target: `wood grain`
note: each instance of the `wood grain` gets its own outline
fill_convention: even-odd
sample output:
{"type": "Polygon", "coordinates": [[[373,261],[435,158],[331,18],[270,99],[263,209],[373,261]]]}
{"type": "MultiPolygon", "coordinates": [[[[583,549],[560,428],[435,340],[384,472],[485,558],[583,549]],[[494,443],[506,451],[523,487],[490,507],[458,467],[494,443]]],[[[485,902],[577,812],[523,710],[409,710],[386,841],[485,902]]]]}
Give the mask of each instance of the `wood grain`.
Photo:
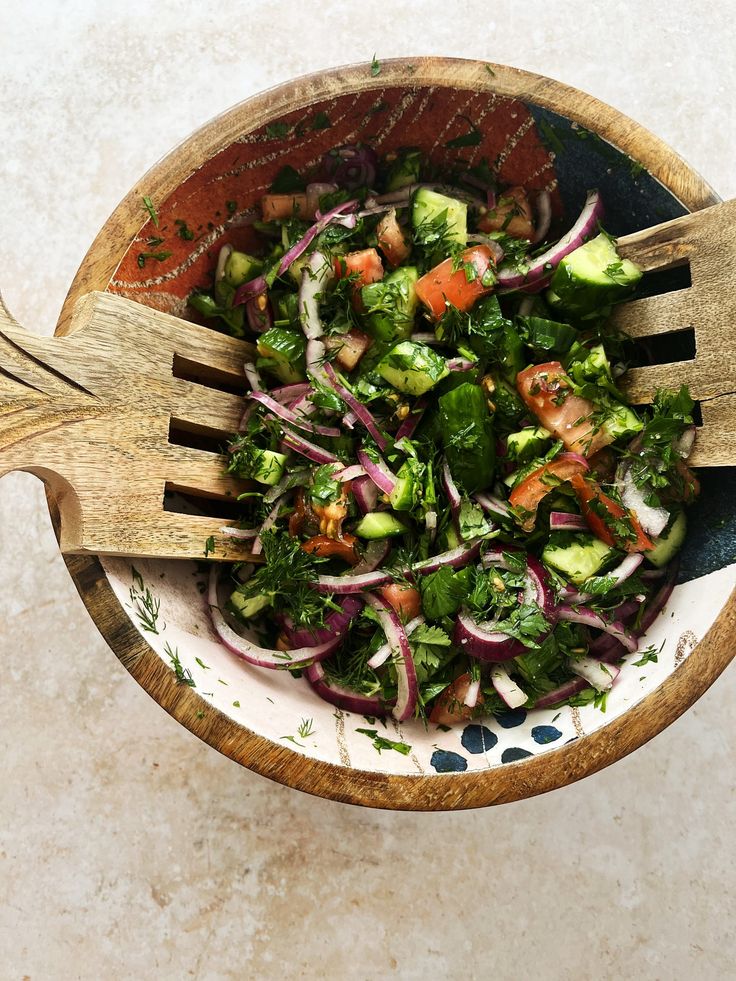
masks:
{"type": "MultiPolygon", "coordinates": [[[[736,634],[736,591],[730,598],[706,637],[659,689],[606,727],[556,750],[488,771],[424,776],[391,776],[307,759],[250,731],[214,710],[189,687],[177,685],[173,673],[136,630],[111,589],[98,558],[87,554],[64,557],[80,594],[99,629],[128,671],[162,707],[192,732],[235,761],[279,782],[315,795],[364,806],[428,811],[478,807],[526,798],[574,782],[622,758],[655,736],[693,704],[723,671],[734,655],[733,639],[736,634]]],[[[238,138],[286,112],[325,98],[385,84],[455,86],[521,98],[562,114],[586,127],[642,164],[692,212],[717,202],[714,191],[663,142],[613,108],[558,82],[496,64],[490,74],[485,63],[441,58],[382,61],[380,79],[372,79],[368,64],[308,76],[252,98],[213,121],[184,142],[146,174],[119,205],[90,248],[71,287],[56,332],[63,335],[70,331],[71,313],[78,298],[91,290],[104,290],[147,216],[141,209],[141,194],[151,194],[154,200],[165,200],[195,168],[238,138]]],[[[59,512],[51,494],[48,501],[55,528],[59,528],[59,512]]]]}

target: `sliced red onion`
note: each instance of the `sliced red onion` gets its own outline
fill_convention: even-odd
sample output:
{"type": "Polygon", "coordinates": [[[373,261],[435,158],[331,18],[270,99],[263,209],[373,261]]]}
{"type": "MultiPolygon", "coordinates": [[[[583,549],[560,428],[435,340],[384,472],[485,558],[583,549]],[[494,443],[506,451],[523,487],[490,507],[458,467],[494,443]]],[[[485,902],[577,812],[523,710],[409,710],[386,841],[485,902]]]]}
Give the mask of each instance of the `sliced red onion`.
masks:
{"type": "MultiPolygon", "coordinates": [[[[380,570],[361,575],[349,574],[337,576],[319,575],[314,587],[320,592],[341,595],[372,589],[388,584],[392,579],[391,575],[380,570]]],[[[460,568],[476,558],[479,552],[481,542],[477,542],[460,546],[417,563],[410,569],[403,570],[402,575],[408,578],[413,574],[424,574],[433,572],[442,567],[460,568]]]]}
{"type": "Polygon", "coordinates": [[[509,708],[514,709],[519,707],[527,703],[528,697],[511,677],[506,669],[501,665],[494,665],[491,669],[490,676],[494,688],[498,694],[509,708]]]}
{"type": "Polygon", "coordinates": [[[617,638],[631,653],[638,649],[638,639],[619,621],[610,622],[606,620],[595,611],[585,606],[573,607],[566,604],[562,604],[557,607],[558,619],[582,624],[589,627],[600,630],[617,638]]]}
{"type": "Polygon", "coordinates": [[[317,662],[307,668],[305,674],[307,680],[317,695],[327,702],[347,712],[374,717],[380,717],[385,715],[389,706],[382,702],[379,696],[369,696],[358,693],[332,682],[328,679],[321,663],[317,662]]]}
{"type": "Polygon", "coordinates": [[[598,191],[589,191],[582,212],[570,230],[553,246],[541,255],[531,259],[523,273],[515,268],[499,269],[497,274],[499,286],[505,289],[516,289],[547,280],[563,258],[576,249],[595,231],[603,213],[602,201],[598,191]]]}
{"type": "Polygon", "coordinates": [[[448,499],[453,516],[457,521],[462,501],[461,495],[453,479],[448,463],[444,459],[442,470],[442,484],[448,499]]]}
{"type": "Polygon", "coordinates": [[[257,369],[253,362],[244,362],[244,370],[247,381],[251,388],[252,392],[259,392],[263,390],[263,384],[257,369]]]}
{"type": "Polygon", "coordinates": [[[358,460],[365,470],[367,474],[380,491],[386,494],[390,494],[395,487],[397,478],[390,470],[384,460],[380,457],[378,462],[374,462],[363,449],[358,449],[357,454],[358,460]]]}
{"type": "Polygon", "coordinates": [[[295,630],[286,628],[285,632],[290,645],[296,648],[301,646],[316,645],[328,642],[335,635],[344,635],[350,624],[363,607],[363,598],[347,595],[336,602],[342,608],[338,611],[334,611],[325,617],[323,626],[312,630],[305,628],[295,630]]]}
{"type": "MultiPolygon", "coordinates": [[[[314,238],[334,220],[352,220],[353,225],[358,221],[354,213],[358,203],[355,199],[340,204],[319,218],[317,222],[308,229],[304,236],[287,251],[280,261],[277,272],[277,276],[281,276],[288,270],[292,263],[304,253],[314,238]]],[[[265,291],[268,287],[265,277],[262,275],[241,285],[236,292],[234,299],[234,304],[244,303],[249,298],[265,291]]]]}
{"type": "Polygon", "coordinates": [[[359,143],[333,148],[324,155],[322,163],[325,173],[341,187],[351,189],[362,187],[371,187],[375,182],[378,159],[374,149],[366,144],[359,143]]]}
{"type": "Polygon", "coordinates": [[[476,362],[470,361],[472,360],[462,357],[455,357],[447,361],[446,365],[449,371],[453,372],[457,371],[462,372],[468,371],[476,367],[476,362]]]}
{"type": "Polygon", "coordinates": [[[551,197],[549,191],[543,190],[537,195],[536,202],[536,230],[532,240],[532,244],[536,244],[543,241],[548,234],[551,223],[552,212],[551,207],[551,197]]]}
{"type": "Polygon", "coordinates": [[[334,266],[322,252],[314,251],[303,268],[301,283],[299,288],[298,307],[300,320],[304,334],[308,340],[315,340],[323,336],[324,330],[319,313],[319,298],[327,286],[335,277],[334,266]]]}
{"type": "Polygon", "coordinates": [[[330,427],[312,423],[302,417],[261,391],[252,391],[248,397],[256,401],[268,409],[269,413],[282,419],[291,425],[311,433],[329,437],[336,437],[342,435],[337,427],[330,427]]]}
{"type": "Polygon", "coordinates": [[[641,635],[646,632],[658,616],[666,604],[674,588],[676,582],[679,565],[679,560],[674,560],[667,568],[666,576],[658,591],[648,604],[641,621],[640,628],[641,635]]]}
{"type": "Polygon", "coordinates": [[[337,192],[339,188],[337,184],[324,182],[315,182],[307,184],[305,191],[306,195],[306,206],[308,215],[315,215],[319,209],[319,199],[323,196],[337,192]]]}
{"type": "Polygon", "coordinates": [[[640,573],[640,578],[645,581],[654,581],[663,578],[667,572],[666,568],[655,568],[653,569],[647,569],[640,573]]]}
{"type": "Polygon", "coordinates": [[[453,634],[453,643],[459,647],[462,652],[484,661],[497,662],[509,660],[518,655],[524,653],[526,649],[522,643],[505,633],[491,629],[477,623],[467,611],[463,610],[458,614],[453,634]]]}
{"type": "Polygon", "coordinates": [[[419,343],[427,345],[442,346],[443,342],[437,338],[433,332],[416,332],[411,335],[410,340],[416,343],[419,343]]]}
{"type": "Polygon", "coordinates": [[[391,192],[376,196],[366,201],[366,205],[370,202],[371,206],[387,204],[400,206],[408,203],[415,192],[423,188],[437,192],[464,202],[479,210],[486,208],[486,202],[476,195],[457,187],[438,183],[428,183],[424,182],[410,184],[391,192]]]}
{"type": "Polygon", "coordinates": [[[378,500],[378,488],[372,479],[367,475],[353,480],[352,491],[356,503],[362,514],[366,514],[375,510],[378,500]]]}
{"type": "Polygon", "coordinates": [[[430,543],[433,543],[435,539],[437,530],[437,512],[433,510],[429,510],[425,514],[424,518],[425,522],[425,527],[428,534],[430,543]]]}
{"type": "Polygon", "coordinates": [[[421,420],[428,403],[425,397],[418,399],[406,417],[401,423],[395,434],[395,439],[397,442],[404,439],[411,439],[418,425],[421,420]]]}
{"type": "Polygon", "coordinates": [[[591,577],[584,585],[590,589],[594,583],[599,580],[611,581],[610,589],[615,589],[631,576],[639,567],[643,561],[643,555],[640,553],[631,553],[626,556],[619,565],[603,576],[591,577]]]}
{"type": "Polygon", "coordinates": [[[547,693],[537,700],[534,707],[538,709],[546,708],[557,704],[590,687],[587,681],[580,677],[566,681],[558,687],[547,693]]]}
{"type": "Polygon", "coordinates": [[[351,571],[351,575],[356,576],[375,571],[381,565],[388,555],[391,548],[390,541],[387,539],[369,541],[361,560],[351,571]]]}
{"type": "Polygon", "coordinates": [[[248,325],[253,333],[263,333],[270,329],[274,324],[274,320],[270,304],[268,300],[268,295],[265,291],[251,297],[245,301],[245,313],[248,325]]]}
{"type": "Polygon", "coordinates": [[[463,702],[464,705],[472,709],[477,705],[480,692],[481,681],[479,677],[477,680],[471,681],[468,685],[466,693],[463,702]]]}
{"type": "MultiPolygon", "coordinates": [[[[391,643],[387,642],[378,649],[366,663],[368,667],[375,669],[381,666],[388,659],[392,652],[391,643]]],[[[408,638],[421,624],[425,623],[424,616],[417,616],[408,622],[404,629],[408,638]]]]}
{"type": "Polygon", "coordinates": [[[510,506],[498,498],[488,494],[482,493],[477,493],[473,495],[475,500],[483,509],[483,510],[500,518],[512,518],[512,513],[510,506]]]}
{"type": "Polygon", "coordinates": [[[289,448],[298,452],[313,462],[320,464],[335,463],[340,463],[339,459],[335,455],[324,449],[308,441],[298,434],[285,429],[283,437],[283,443],[289,448]]]}
{"type": "Polygon", "coordinates": [[[569,661],[568,666],[571,671],[599,691],[606,691],[610,689],[621,670],[614,665],[587,657],[583,658],[569,661]]]}
{"type": "Polygon", "coordinates": [[[343,417],[342,422],[345,427],[351,430],[353,429],[358,419],[354,412],[350,409],[343,417]]]}
{"type": "Polygon", "coordinates": [[[220,249],[216,266],[214,279],[215,283],[221,282],[224,278],[225,272],[225,268],[227,261],[234,250],[232,245],[228,244],[224,244],[220,249]]]}
{"type": "Polygon", "coordinates": [[[635,514],[639,523],[646,534],[656,538],[661,534],[669,520],[670,514],[665,508],[649,506],[645,499],[645,492],[635,484],[628,466],[621,466],[617,468],[616,479],[616,485],[620,493],[623,505],[635,514]]]}
{"type": "Polygon", "coordinates": [[[282,386],[270,390],[269,395],[275,400],[283,404],[290,404],[312,392],[312,386],[307,382],[301,382],[282,386]]]}
{"type": "Polygon", "coordinates": [[[310,662],[324,659],[336,650],[342,640],[341,635],[336,635],[324,644],[296,649],[285,652],[260,647],[239,634],[227,623],[217,604],[217,567],[213,566],[210,575],[209,594],[208,598],[212,623],[220,640],[226,648],[239,657],[256,666],[274,669],[293,668],[310,662]]]}
{"type": "Polygon", "coordinates": [[[381,432],[375,420],[368,409],[341,383],[331,363],[324,363],[324,372],[332,388],[345,403],[367,430],[381,451],[385,451],[388,444],[386,437],[381,432]]]}
{"type": "Polygon", "coordinates": [[[545,569],[535,557],[527,555],[526,583],[524,589],[524,601],[528,604],[534,602],[538,605],[547,619],[556,619],[556,608],[554,592],[550,584],[549,577],[545,569]]]}
{"type": "Polygon", "coordinates": [[[346,467],[335,475],[337,480],[342,483],[354,480],[365,475],[365,470],[361,465],[357,464],[346,467]]]}
{"type": "Polygon", "coordinates": [[[396,613],[390,605],[382,598],[370,593],[365,599],[377,614],[382,628],[395,656],[394,665],[397,674],[398,690],[396,705],[392,708],[391,713],[398,722],[406,721],[413,716],[417,702],[418,688],[416,672],[407,635],[396,613]]]}
{"type": "Polygon", "coordinates": [[[270,487],[263,496],[263,503],[268,505],[273,503],[288,490],[294,487],[302,485],[308,480],[310,472],[306,469],[304,469],[285,474],[278,483],[270,487]]]}
{"type": "Polygon", "coordinates": [[[613,663],[619,661],[623,657],[627,655],[628,651],[617,638],[607,634],[604,634],[592,639],[589,644],[589,652],[598,660],[604,661],[608,663],[613,663]]]}
{"type": "Polygon", "coordinates": [[[496,239],[489,235],[481,233],[476,233],[467,236],[468,243],[475,243],[487,246],[491,251],[494,263],[497,267],[502,261],[505,254],[504,250],[496,239]]]}
{"type": "Polygon", "coordinates": [[[550,511],[550,530],[555,531],[582,531],[587,532],[589,529],[588,525],[584,518],[580,515],[557,511],[550,511]]]}
{"type": "Polygon", "coordinates": [[[413,565],[411,570],[406,570],[405,574],[412,572],[423,574],[433,572],[442,567],[447,566],[457,569],[463,567],[476,558],[480,552],[481,540],[470,543],[466,543],[455,548],[423,560],[413,565]]]}
{"type": "Polygon", "coordinates": [[[283,498],[279,498],[276,502],[261,526],[251,548],[251,552],[255,555],[260,554],[263,548],[262,538],[264,534],[272,528],[277,521],[279,512],[283,498]]]}
{"type": "Polygon", "coordinates": [[[259,533],[259,528],[252,528],[246,529],[230,526],[225,526],[220,529],[220,533],[224,535],[232,538],[245,540],[255,538],[259,533]]]}

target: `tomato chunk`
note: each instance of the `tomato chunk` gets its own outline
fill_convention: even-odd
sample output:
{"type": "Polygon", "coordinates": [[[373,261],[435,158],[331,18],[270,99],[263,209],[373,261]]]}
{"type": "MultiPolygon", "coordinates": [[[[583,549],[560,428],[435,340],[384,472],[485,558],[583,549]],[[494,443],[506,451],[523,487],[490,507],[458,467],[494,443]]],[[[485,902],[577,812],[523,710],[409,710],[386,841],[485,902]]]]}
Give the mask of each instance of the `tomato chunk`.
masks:
{"type": "Polygon", "coordinates": [[[289,218],[295,216],[308,217],[306,194],[298,193],[296,194],[276,194],[264,195],[261,200],[262,213],[264,221],[269,221],[289,218]]]}
{"type": "Polygon", "coordinates": [[[478,223],[479,229],[484,232],[501,231],[514,238],[531,240],[535,234],[532,209],[524,188],[517,186],[504,191],[498,197],[495,207],[482,216],[478,223]]]}
{"type": "Polygon", "coordinates": [[[356,367],[357,363],[373,342],[372,338],[357,329],[353,329],[346,333],[325,338],[325,345],[328,350],[337,350],[336,362],[344,370],[351,371],[356,367]]]}
{"type": "MultiPolygon", "coordinates": [[[[460,676],[441,692],[436,701],[429,718],[430,722],[434,724],[451,725],[457,722],[471,719],[475,709],[466,706],[464,702],[471,680],[470,674],[466,673],[460,676]]],[[[484,701],[483,694],[479,693],[476,705],[482,705],[484,701]]]]}
{"type": "Polygon", "coordinates": [[[635,515],[603,493],[599,484],[594,480],[585,478],[579,474],[574,476],[570,480],[581,507],[582,514],[595,536],[610,546],[629,552],[638,552],[650,550],[654,547],[652,542],[643,531],[635,515]]]}
{"type": "Polygon", "coordinates": [[[546,495],[563,483],[588,470],[587,464],[576,455],[564,453],[534,471],[517,485],[509,496],[509,503],[516,509],[523,530],[530,531],[534,528],[538,505],[546,495]]]}
{"type": "Polygon", "coordinates": [[[408,258],[410,251],[410,245],[396,217],[396,209],[391,209],[382,217],[376,228],[376,234],[379,247],[384,254],[391,267],[397,267],[408,258]]]}
{"type": "Polygon", "coordinates": [[[573,393],[573,384],[559,362],[550,362],[539,365],[532,365],[517,375],[517,388],[524,402],[541,424],[563,442],[568,450],[590,457],[612,441],[612,436],[592,419],[596,410],[594,403],[573,393]]]}
{"type": "Polygon", "coordinates": [[[366,285],[381,280],[384,274],[384,269],[380,256],[374,247],[336,257],[334,261],[336,276],[339,278],[356,277],[353,281],[353,287],[356,292],[366,285]]]}
{"type": "Polygon", "coordinates": [[[478,299],[492,291],[496,282],[494,257],[490,248],[484,244],[466,249],[461,255],[461,264],[458,269],[458,260],[451,258],[443,261],[418,280],[416,284],[416,293],[420,301],[427,306],[433,318],[437,320],[444,314],[449,303],[463,311],[469,310],[478,299]]]}
{"type": "Polygon", "coordinates": [[[356,565],[360,560],[356,547],[357,539],[351,535],[345,535],[339,539],[333,538],[325,534],[321,534],[313,537],[304,542],[301,547],[305,551],[323,558],[340,558],[352,565],[356,565]]]}
{"type": "Polygon", "coordinates": [[[421,597],[419,591],[411,586],[399,584],[394,584],[380,588],[378,592],[391,606],[405,623],[421,614],[421,597]]]}

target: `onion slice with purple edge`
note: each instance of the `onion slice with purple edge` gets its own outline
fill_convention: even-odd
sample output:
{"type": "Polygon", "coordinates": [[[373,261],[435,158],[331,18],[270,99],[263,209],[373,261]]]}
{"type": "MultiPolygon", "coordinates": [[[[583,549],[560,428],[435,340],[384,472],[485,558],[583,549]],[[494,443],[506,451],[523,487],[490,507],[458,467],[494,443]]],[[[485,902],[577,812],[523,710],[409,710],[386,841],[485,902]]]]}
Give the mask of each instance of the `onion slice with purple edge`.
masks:
{"type": "Polygon", "coordinates": [[[337,437],[341,435],[340,430],[335,427],[330,427],[312,423],[285,406],[273,399],[263,391],[252,391],[247,397],[259,403],[267,409],[271,415],[277,416],[291,425],[311,433],[329,437],[337,437]]]}
{"type": "Polygon", "coordinates": [[[365,599],[378,616],[380,625],[383,630],[395,656],[393,661],[397,676],[398,690],[397,700],[390,712],[399,723],[405,721],[413,716],[417,702],[418,688],[416,672],[407,635],[396,613],[390,605],[380,597],[370,594],[365,599]]]}
{"type": "Polygon", "coordinates": [[[253,362],[245,362],[243,367],[245,375],[252,392],[259,392],[263,390],[263,384],[257,369],[253,362]]]}
{"type": "MultiPolygon", "coordinates": [[[[392,652],[391,644],[387,642],[380,647],[371,657],[366,663],[368,667],[375,669],[381,666],[388,659],[392,652]]],[[[404,628],[405,632],[408,638],[421,624],[425,623],[425,618],[420,615],[409,621],[404,628]]]]}
{"type": "Polygon", "coordinates": [[[356,464],[346,467],[335,474],[335,479],[342,483],[354,480],[361,477],[365,476],[365,470],[361,465],[356,464]]]}
{"type": "Polygon", "coordinates": [[[442,469],[442,484],[448,499],[454,519],[457,521],[462,501],[461,495],[453,479],[447,460],[444,459],[442,469]]]}
{"type": "Polygon", "coordinates": [[[365,475],[357,478],[353,481],[352,488],[352,493],[359,510],[363,515],[375,510],[378,500],[378,489],[375,483],[369,476],[365,475]]]}
{"type": "Polygon", "coordinates": [[[466,610],[461,610],[458,614],[453,633],[453,642],[464,653],[481,660],[492,662],[499,662],[509,660],[524,652],[526,648],[521,642],[505,633],[491,629],[487,629],[482,625],[477,623],[466,610]]]}
{"type": "Polygon", "coordinates": [[[328,362],[323,365],[324,373],[334,391],[346,404],[366,429],[382,452],[386,449],[388,442],[386,438],[381,432],[375,420],[370,412],[340,381],[332,365],[328,362]]]}
{"type": "Polygon", "coordinates": [[[284,385],[270,390],[268,394],[273,399],[283,404],[288,404],[312,392],[312,386],[307,382],[293,383],[295,384],[284,385]]]}
{"type": "Polygon", "coordinates": [[[412,333],[409,339],[414,342],[432,346],[443,346],[443,342],[437,338],[433,332],[415,332],[417,333],[412,333]]]}
{"type": "Polygon", "coordinates": [[[363,597],[346,596],[336,602],[342,608],[338,611],[334,611],[325,617],[323,626],[315,629],[301,628],[296,630],[285,626],[284,632],[290,644],[296,648],[303,646],[323,644],[332,639],[334,635],[343,635],[351,622],[363,607],[363,597]]]}
{"type": "MultiPolygon", "coordinates": [[[[358,203],[355,199],[340,204],[319,218],[317,222],[308,229],[304,236],[287,251],[280,261],[277,272],[277,276],[281,276],[288,270],[292,263],[304,253],[314,238],[334,220],[352,220],[353,225],[357,222],[357,218],[353,213],[358,203]]],[[[268,287],[265,277],[261,275],[243,284],[237,290],[233,301],[234,305],[246,302],[249,298],[265,291],[268,287]]]]}
{"type": "Polygon", "coordinates": [[[329,681],[321,663],[315,662],[306,669],[305,674],[308,682],[317,695],[327,702],[344,711],[365,715],[379,717],[385,715],[390,706],[383,702],[379,696],[369,696],[358,693],[329,681]]]}
{"type": "Polygon", "coordinates": [[[367,475],[373,482],[379,490],[386,494],[390,494],[393,490],[396,484],[397,478],[390,470],[385,462],[381,457],[377,463],[370,457],[365,450],[361,449],[357,451],[358,461],[365,470],[367,475]]]}
{"type": "Polygon", "coordinates": [[[535,204],[536,216],[536,228],[535,233],[532,239],[532,244],[537,244],[545,239],[550,228],[552,215],[551,208],[551,196],[548,190],[541,190],[537,196],[535,204]]]}
{"type": "Polygon", "coordinates": [[[320,295],[333,279],[335,275],[333,265],[323,253],[315,250],[309,258],[304,266],[298,294],[298,309],[301,326],[307,340],[317,340],[323,335],[324,330],[319,313],[318,304],[320,295]]]}
{"type": "Polygon", "coordinates": [[[461,357],[456,357],[447,360],[446,365],[449,371],[454,372],[464,372],[473,369],[477,363],[467,358],[461,357]]]}
{"type": "Polygon", "coordinates": [[[562,603],[556,609],[557,619],[577,623],[599,630],[614,637],[620,641],[628,651],[635,652],[638,648],[638,638],[619,621],[609,622],[594,610],[584,606],[574,607],[562,603]]]}
{"type": "Polygon", "coordinates": [[[675,585],[679,568],[679,560],[676,559],[668,565],[666,576],[658,591],[647,606],[640,625],[640,633],[646,632],[653,623],[664,607],[669,599],[675,585]]]}
{"type": "Polygon", "coordinates": [[[252,554],[256,555],[260,554],[263,548],[262,538],[265,533],[270,530],[277,521],[279,512],[284,495],[283,495],[276,500],[273,507],[263,522],[259,529],[256,537],[251,548],[252,554]]]}
{"type": "Polygon", "coordinates": [[[526,580],[523,593],[525,603],[536,603],[546,618],[554,621],[556,617],[556,608],[554,592],[550,584],[548,574],[540,562],[529,554],[526,558],[527,567],[526,572],[526,580]]]}
{"type": "Polygon", "coordinates": [[[236,632],[226,621],[218,605],[217,592],[217,567],[213,566],[210,573],[209,604],[212,623],[218,637],[225,647],[240,658],[256,666],[274,669],[292,668],[325,658],[335,651],[342,641],[342,636],[336,635],[324,644],[296,649],[286,652],[263,648],[250,641],[236,632]]]}
{"type": "Polygon", "coordinates": [[[422,397],[417,400],[407,416],[401,423],[396,432],[395,437],[396,443],[404,438],[410,439],[413,435],[418,425],[421,420],[428,403],[426,398],[422,397]]]}
{"type": "Polygon", "coordinates": [[[231,526],[225,526],[220,529],[220,533],[228,537],[245,540],[257,537],[259,533],[259,528],[254,528],[244,529],[231,526]]]}
{"type": "Polygon", "coordinates": [[[283,437],[283,443],[288,447],[304,456],[311,461],[319,464],[336,463],[340,463],[339,459],[333,454],[319,446],[308,441],[298,434],[285,429],[283,437]]]}
{"type": "Polygon", "coordinates": [[[557,511],[550,511],[549,521],[550,530],[572,531],[575,532],[580,531],[589,532],[589,527],[584,518],[580,515],[557,511]]]}
{"type": "Polygon", "coordinates": [[[253,333],[263,333],[270,329],[274,324],[274,320],[269,301],[267,292],[263,292],[251,297],[245,303],[245,313],[248,325],[253,333]]]}
{"type": "Polygon", "coordinates": [[[598,691],[605,691],[609,690],[620,672],[619,668],[614,665],[602,662],[589,657],[584,657],[580,659],[568,661],[569,670],[584,680],[598,691]]]}
{"type": "Polygon", "coordinates": [[[502,261],[505,254],[504,250],[500,245],[498,241],[491,236],[481,233],[476,233],[467,236],[468,243],[474,243],[484,245],[488,247],[492,253],[495,265],[498,266],[502,261]]]}
{"type": "Polygon", "coordinates": [[[603,213],[601,196],[597,190],[589,191],[583,209],[571,229],[553,246],[542,254],[530,260],[524,271],[515,268],[499,269],[497,274],[499,287],[505,290],[517,289],[547,280],[563,258],[576,249],[594,232],[603,213]]]}
{"type": "Polygon", "coordinates": [[[484,493],[477,493],[473,495],[475,500],[483,509],[483,510],[500,518],[513,518],[510,506],[498,498],[484,493]]]}
{"type": "Polygon", "coordinates": [[[556,688],[542,696],[537,700],[534,707],[538,709],[548,708],[566,700],[576,694],[590,687],[587,681],[580,677],[576,677],[565,682],[556,688]]]}
{"type": "Polygon", "coordinates": [[[479,677],[478,679],[471,681],[468,685],[465,696],[463,700],[464,705],[472,709],[476,707],[480,693],[481,680],[479,677]]]}
{"type": "Polygon", "coordinates": [[[491,669],[490,675],[492,684],[497,693],[509,708],[514,709],[519,707],[527,703],[528,697],[511,677],[506,669],[501,665],[494,665],[491,669]]]}

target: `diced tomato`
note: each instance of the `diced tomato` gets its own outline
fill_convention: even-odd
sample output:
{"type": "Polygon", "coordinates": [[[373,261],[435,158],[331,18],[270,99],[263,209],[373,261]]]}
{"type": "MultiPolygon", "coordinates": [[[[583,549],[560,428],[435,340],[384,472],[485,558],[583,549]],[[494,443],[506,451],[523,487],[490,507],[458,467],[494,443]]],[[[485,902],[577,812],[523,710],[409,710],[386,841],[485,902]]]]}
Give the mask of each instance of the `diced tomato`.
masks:
{"type": "Polygon", "coordinates": [[[415,287],[417,296],[428,308],[433,318],[437,321],[446,311],[448,303],[463,311],[469,310],[480,297],[492,292],[496,282],[494,257],[490,248],[484,244],[466,249],[461,255],[460,266],[454,257],[443,261],[418,280],[415,287]]]}
{"type": "Polygon", "coordinates": [[[589,458],[590,474],[600,482],[608,482],[612,480],[615,474],[616,464],[616,458],[611,448],[605,447],[594,454],[589,458]]]}
{"type": "Polygon", "coordinates": [[[294,510],[289,518],[289,534],[293,537],[298,537],[303,533],[310,534],[316,531],[319,525],[319,519],[313,510],[311,504],[307,498],[303,488],[296,489],[294,510]]]}
{"type": "Polygon", "coordinates": [[[479,229],[484,232],[501,231],[510,236],[515,238],[532,240],[534,233],[533,213],[525,189],[517,186],[502,192],[497,199],[496,206],[480,218],[478,222],[479,229]]]}
{"type": "Polygon", "coordinates": [[[369,336],[358,330],[354,329],[345,334],[331,336],[324,339],[325,346],[329,350],[337,350],[336,361],[341,368],[347,371],[353,370],[362,356],[366,352],[373,342],[369,336]]]}
{"type": "Polygon", "coordinates": [[[585,478],[579,474],[574,476],[570,480],[581,507],[582,514],[595,536],[610,546],[629,552],[638,552],[650,550],[654,547],[652,542],[643,531],[635,515],[603,493],[599,484],[594,480],[585,478]],[[630,538],[626,531],[630,531],[630,538]]]}
{"type": "Polygon", "coordinates": [[[323,558],[340,558],[352,565],[356,565],[360,560],[356,547],[357,539],[351,535],[344,535],[340,540],[324,534],[320,534],[309,539],[303,543],[301,547],[305,551],[323,558]]]}
{"type": "Polygon", "coordinates": [[[376,234],[379,247],[384,254],[391,267],[397,267],[408,258],[410,251],[410,245],[403,231],[396,218],[396,209],[391,209],[381,219],[376,228],[376,234]]]}
{"type": "Polygon", "coordinates": [[[356,275],[353,283],[356,292],[365,285],[382,280],[384,273],[384,269],[380,256],[374,247],[336,257],[334,261],[335,270],[337,278],[345,278],[356,275]]]}
{"type": "Polygon", "coordinates": [[[530,532],[535,524],[538,505],[545,496],[561,484],[586,471],[586,465],[583,461],[570,454],[564,453],[534,471],[517,485],[509,496],[509,503],[518,510],[522,529],[530,532]]]}
{"type": "Polygon", "coordinates": [[[421,596],[417,589],[407,585],[394,584],[380,588],[377,592],[389,603],[405,623],[421,614],[421,596]]]}
{"type": "Polygon", "coordinates": [[[537,365],[532,365],[517,375],[517,388],[526,405],[534,414],[540,423],[564,443],[567,449],[589,457],[612,441],[612,436],[601,427],[596,426],[592,418],[597,408],[592,402],[573,393],[573,384],[558,361],[537,365]]]}
{"type": "MultiPolygon", "coordinates": [[[[438,696],[429,718],[430,722],[434,724],[451,725],[457,722],[470,720],[475,710],[463,704],[471,681],[470,674],[466,673],[458,677],[438,696]]],[[[482,705],[484,701],[483,694],[478,695],[477,705],[482,705]]]]}
{"type": "Polygon", "coordinates": [[[295,194],[276,194],[264,195],[261,200],[263,220],[268,221],[290,218],[294,216],[309,217],[307,209],[307,199],[305,194],[299,193],[295,194]]]}

